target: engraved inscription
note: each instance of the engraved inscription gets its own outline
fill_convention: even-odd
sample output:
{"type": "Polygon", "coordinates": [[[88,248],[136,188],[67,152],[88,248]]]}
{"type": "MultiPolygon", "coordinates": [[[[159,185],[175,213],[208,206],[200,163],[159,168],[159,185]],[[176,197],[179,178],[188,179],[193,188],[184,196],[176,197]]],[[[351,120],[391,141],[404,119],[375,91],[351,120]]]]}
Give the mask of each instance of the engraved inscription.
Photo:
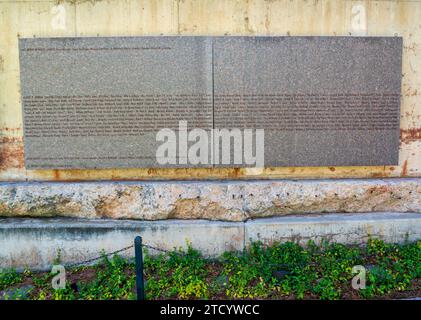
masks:
{"type": "Polygon", "coordinates": [[[215,122],[220,127],[261,128],[267,130],[290,131],[325,130],[387,130],[399,128],[399,112],[396,108],[400,98],[400,94],[372,94],[353,93],[349,94],[255,94],[241,95],[235,94],[215,95],[215,122]]]}
{"type": "Polygon", "coordinates": [[[186,120],[192,127],[211,128],[212,118],[212,95],[194,95],[190,94],[170,95],[145,95],[103,96],[28,96],[24,97],[25,108],[24,112],[26,137],[72,137],[83,136],[132,136],[141,135],[146,132],[153,132],[163,128],[177,129],[180,120],[186,120]]]}
{"type": "MultiPolygon", "coordinates": [[[[158,159],[157,150],[166,143],[176,141],[176,158],[183,159],[187,156],[180,151],[186,142],[189,147],[198,145],[194,134],[203,133],[195,128],[204,129],[207,135],[213,129],[264,129],[264,149],[264,166],[319,166],[394,165],[399,163],[399,133],[402,66],[402,37],[259,37],[226,36],[222,37],[182,36],[140,37],[19,38],[20,73],[25,145],[25,165],[27,169],[47,168],[116,168],[195,167],[196,164],[180,162],[163,165],[158,159]],[[176,131],[165,137],[158,138],[158,131],[165,128],[176,131]],[[180,125],[180,121],[187,121],[187,133],[180,125]]],[[[215,143],[209,135],[209,158],[212,159],[212,152],[222,154],[223,148],[215,143]]],[[[211,166],[247,166],[238,162],[223,165],[210,162],[211,166]]],[[[233,136],[239,130],[226,131],[233,136]]],[[[229,139],[238,146],[239,139],[229,139]]],[[[235,148],[228,148],[234,157],[235,148]]]]}

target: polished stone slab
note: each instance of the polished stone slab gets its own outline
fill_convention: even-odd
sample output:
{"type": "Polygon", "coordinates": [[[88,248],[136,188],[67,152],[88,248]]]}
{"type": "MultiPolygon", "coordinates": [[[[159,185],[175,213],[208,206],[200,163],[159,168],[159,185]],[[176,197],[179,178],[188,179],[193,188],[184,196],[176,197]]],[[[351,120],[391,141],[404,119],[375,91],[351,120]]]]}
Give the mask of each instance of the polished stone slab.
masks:
{"type": "MultiPolygon", "coordinates": [[[[208,130],[212,128],[212,40],[202,37],[112,37],[108,38],[57,38],[21,39],[19,43],[25,139],[25,162],[27,168],[102,168],[125,167],[163,167],[156,159],[156,151],[161,142],[156,142],[156,134],[161,128],[179,129],[179,120],[187,120],[189,126],[208,130]]],[[[176,163],[183,163],[184,154],[177,154],[176,163]]],[[[182,164],[169,166],[187,166],[182,164]]]]}
{"type": "Polygon", "coordinates": [[[401,80],[402,38],[394,37],[219,37],[214,40],[214,103],[215,127],[260,128],[265,129],[265,166],[346,166],[369,165],[398,165],[401,80]]]}
{"type": "Polygon", "coordinates": [[[402,50],[402,37],[158,37],[54,38],[20,39],[19,44],[25,143],[25,161],[27,169],[75,168],[234,166],[254,166],[248,162],[234,163],[234,146],[231,144],[231,162],[222,164],[215,159],[215,153],[222,154],[222,145],[209,145],[206,163],[192,164],[180,150],[180,139],[177,140],[176,163],[163,165],[156,158],[156,150],[162,142],[156,142],[156,133],[163,128],[178,130],[179,120],[187,121],[189,129],[200,128],[209,133],[210,129],[265,129],[264,154],[264,166],[325,166],[398,165],[402,50]]]}

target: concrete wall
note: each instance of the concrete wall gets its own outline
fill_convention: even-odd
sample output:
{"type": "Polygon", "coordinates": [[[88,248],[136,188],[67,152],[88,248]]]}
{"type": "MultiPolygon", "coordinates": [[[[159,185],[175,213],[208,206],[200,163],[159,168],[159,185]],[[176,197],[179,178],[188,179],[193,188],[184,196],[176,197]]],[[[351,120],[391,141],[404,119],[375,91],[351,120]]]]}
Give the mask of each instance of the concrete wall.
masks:
{"type": "MultiPolygon", "coordinates": [[[[260,241],[266,244],[290,241],[306,245],[310,239],[319,244],[323,240],[347,244],[364,244],[371,238],[377,238],[387,242],[399,243],[418,240],[421,236],[421,215],[414,213],[386,213],[360,214],[320,215],[316,217],[302,217],[296,216],[253,220],[245,222],[211,222],[202,220],[188,221],[179,220],[161,221],[134,221],[62,219],[0,219],[0,270],[6,268],[50,270],[59,252],[62,264],[69,264],[83,261],[97,257],[102,250],[109,253],[132,245],[134,237],[140,235],[145,243],[161,250],[171,250],[182,247],[186,249],[188,243],[206,256],[215,257],[226,251],[240,251],[249,246],[251,242],[260,241]]],[[[131,248],[118,254],[132,258],[135,251],[131,248]]],[[[149,249],[150,254],[162,253],[155,249],[149,249]]]]}
{"type": "Polygon", "coordinates": [[[390,177],[421,177],[421,1],[392,1],[290,0],[203,0],[78,0],[58,1],[38,0],[34,1],[0,0],[0,181],[39,180],[64,180],[175,179],[289,178],[390,177]],[[105,36],[162,35],[341,35],[402,36],[404,40],[401,126],[400,164],[396,166],[352,167],[301,167],[267,168],[263,170],[248,169],[146,169],[78,170],[26,170],[24,164],[18,54],[18,37],[105,36]]]}

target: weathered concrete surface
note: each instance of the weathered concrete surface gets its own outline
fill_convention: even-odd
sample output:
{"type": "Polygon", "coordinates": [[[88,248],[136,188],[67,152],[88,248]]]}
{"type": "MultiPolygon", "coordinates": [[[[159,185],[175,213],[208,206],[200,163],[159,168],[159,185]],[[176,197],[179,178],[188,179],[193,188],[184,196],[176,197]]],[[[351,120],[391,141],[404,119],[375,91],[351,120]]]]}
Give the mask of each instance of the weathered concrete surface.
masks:
{"type": "Polygon", "coordinates": [[[256,218],[297,214],[377,212],[421,212],[421,178],[400,179],[334,180],[305,180],[295,181],[287,180],[269,181],[181,182],[98,182],[66,183],[43,182],[19,183],[0,183],[0,216],[7,217],[21,216],[42,217],[66,217],[156,220],[163,219],[200,219],[234,221],[242,221],[252,218],[256,218]]]}
{"type": "Polygon", "coordinates": [[[421,1],[403,1],[289,0],[237,0],[200,1],[190,0],[156,0],[48,1],[29,1],[9,0],[0,2],[0,180],[6,181],[45,180],[67,180],[184,179],[317,178],[365,178],[421,176],[421,26],[419,22],[421,14],[421,1]],[[401,113],[401,134],[398,166],[324,167],[274,167],[262,169],[234,168],[194,169],[121,169],[94,170],[26,170],[23,164],[24,160],[21,103],[20,99],[18,37],[130,36],[161,35],[241,35],[345,36],[402,36],[404,41],[401,113]]]}
{"type": "MultiPolygon", "coordinates": [[[[0,219],[0,268],[15,267],[21,269],[25,267],[36,269],[48,269],[60,253],[60,262],[65,264],[87,260],[99,256],[101,251],[110,252],[132,245],[135,236],[141,235],[144,243],[165,250],[172,250],[176,248],[186,248],[188,243],[202,252],[206,256],[216,256],[225,251],[242,250],[244,243],[244,226],[240,223],[196,221],[182,221],[178,220],[149,222],[128,221],[58,219],[0,219]]],[[[118,254],[127,257],[134,257],[134,249],[129,249],[118,254]]],[[[161,253],[148,249],[151,254],[161,253]]]]}
{"type": "MultiPolygon", "coordinates": [[[[186,248],[187,241],[206,256],[217,256],[226,251],[238,251],[244,249],[250,242],[259,240],[268,243],[276,241],[294,241],[304,244],[311,239],[318,242],[322,239],[349,244],[358,244],[365,243],[369,236],[391,242],[415,241],[421,239],[421,214],[411,213],[378,213],[362,214],[345,214],[321,215],[317,217],[283,217],[252,220],[245,222],[213,222],[200,220],[192,221],[171,220],[165,221],[90,220],[76,219],[24,219],[14,218],[0,219],[0,268],[17,268],[21,270],[26,267],[33,269],[50,269],[60,251],[61,263],[65,264],[79,262],[98,256],[102,249],[107,253],[132,245],[135,236],[142,235],[145,244],[168,250],[181,247],[186,248]]],[[[134,257],[133,248],[121,253],[124,257],[134,257]]],[[[148,250],[152,255],[160,252],[155,250],[148,250]]]]}
{"type": "Polygon", "coordinates": [[[406,240],[411,241],[415,241],[421,239],[421,214],[413,213],[368,213],[366,214],[337,214],[303,217],[292,216],[294,217],[270,218],[247,221],[245,231],[246,245],[249,245],[251,241],[260,241],[264,243],[294,241],[304,245],[310,240],[320,243],[323,239],[333,242],[349,244],[350,243],[361,244],[366,243],[370,237],[378,238],[390,243],[398,243],[406,240]]]}

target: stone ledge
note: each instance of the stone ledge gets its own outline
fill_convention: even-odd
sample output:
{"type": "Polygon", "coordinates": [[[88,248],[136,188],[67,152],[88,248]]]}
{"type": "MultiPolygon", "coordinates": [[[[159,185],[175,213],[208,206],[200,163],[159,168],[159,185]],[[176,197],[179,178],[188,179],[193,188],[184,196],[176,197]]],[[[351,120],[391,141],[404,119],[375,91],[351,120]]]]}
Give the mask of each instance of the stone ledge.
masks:
{"type": "MultiPolygon", "coordinates": [[[[206,256],[216,256],[225,251],[232,251],[241,250],[244,246],[244,227],[242,223],[176,220],[158,221],[87,220],[83,219],[32,219],[7,219],[0,219],[0,268],[14,267],[19,268],[28,267],[34,269],[48,269],[54,261],[60,249],[61,262],[65,264],[86,260],[98,256],[102,250],[110,252],[132,245],[135,236],[141,235],[145,243],[167,251],[176,248],[186,248],[189,242],[206,256]]],[[[130,257],[134,256],[134,249],[121,252],[122,256],[130,257]]],[[[150,250],[151,254],[161,253],[150,250]]]]}
{"type": "Polygon", "coordinates": [[[198,219],[232,221],[245,221],[249,219],[298,214],[375,212],[421,212],[421,178],[392,178],[386,179],[298,180],[242,181],[138,182],[82,182],[62,183],[48,182],[0,183],[0,216],[7,217],[27,216],[34,217],[61,217],[127,219],[152,220],[175,219],[198,219]]]}
{"type": "MultiPolygon", "coordinates": [[[[73,219],[56,218],[52,219],[16,218],[0,219],[0,268],[21,268],[28,267],[32,269],[45,270],[51,267],[60,248],[61,260],[64,264],[77,262],[96,257],[102,251],[111,252],[132,244],[135,236],[141,235],[145,243],[163,249],[169,250],[181,247],[186,248],[188,242],[206,256],[215,257],[226,251],[241,251],[253,241],[261,241],[267,243],[276,242],[294,241],[305,244],[309,239],[319,243],[322,239],[348,244],[358,244],[365,243],[369,237],[382,239],[387,242],[415,241],[421,239],[421,214],[413,213],[361,213],[357,214],[336,214],[312,216],[293,216],[261,219],[244,222],[219,222],[200,220],[135,221],[121,220],[73,219]]],[[[134,255],[133,249],[122,253],[123,256],[130,257],[134,255]]],[[[150,250],[153,255],[156,251],[150,250]]]]}
{"type": "Polygon", "coordinates": [[[266,243],[292,241],[305,245],[310,239],[318,244],[323,240],[348,244],[363,244],[367,242],[370,237],[377,238],[389,243],[400,243],[404,241],[415,241],[421,239],[421,214],[417,213],[389,213],[331,214],[327,215],[288,217],[259,219],[247,222],[245,230],[246,245],[248,246],[251,241],[259,241],[266,243]]]}

